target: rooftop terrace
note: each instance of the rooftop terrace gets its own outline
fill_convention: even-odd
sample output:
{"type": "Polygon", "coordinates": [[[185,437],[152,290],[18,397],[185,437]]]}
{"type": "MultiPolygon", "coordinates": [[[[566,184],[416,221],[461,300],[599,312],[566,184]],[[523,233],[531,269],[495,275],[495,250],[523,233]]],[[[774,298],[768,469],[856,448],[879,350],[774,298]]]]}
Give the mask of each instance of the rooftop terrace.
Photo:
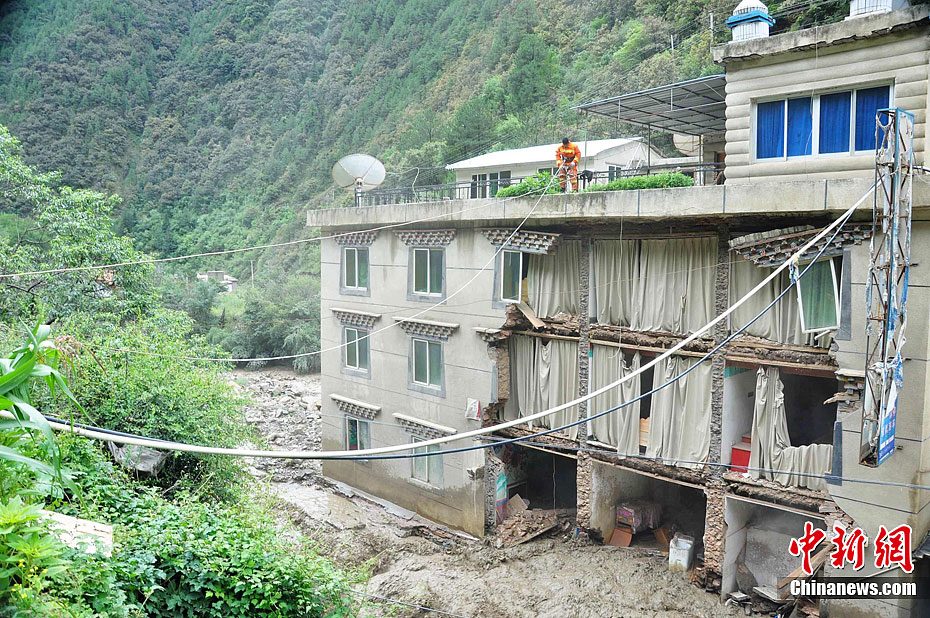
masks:
{"type": "MultiPolygon", "coordinates": [[[[307,226],[331,228],[365,227],[405,223],[428,219],[427,225],[471,225],[477,222],[496,225],[518,224],[525,218],[552,224],[583,219],[618,220],[623,218],[658,219],[742,217],[749,215],[809,215],[840,214],[858,200],[872,185],[872,179],[847,179],[764,183],[730,186],[724,185],[661,189],[528,196],[510,199],[459,199],[425,203],[309,210],[307,226]]],[[[915,209],[927,209],[930,205],[930,177],[915,177],[913,191],[915,209]]],[[[930,219],[930,211],[914,213],[914,220],[930,219]]],[[[871,212],[871,197],[862,203],[862,213],[871,212]]]]}

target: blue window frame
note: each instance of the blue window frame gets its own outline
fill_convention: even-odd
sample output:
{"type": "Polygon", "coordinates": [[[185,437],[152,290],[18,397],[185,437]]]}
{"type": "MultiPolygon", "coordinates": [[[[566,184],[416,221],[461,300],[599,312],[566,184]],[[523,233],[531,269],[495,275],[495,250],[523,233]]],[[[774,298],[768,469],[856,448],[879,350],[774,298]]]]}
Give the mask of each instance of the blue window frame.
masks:
{"type": "Polygon", "coordinates": [[[788,99],[787,104],[787,156],[796,156],[810,155],[812,151],[812,122],[813,116],[812,97],[788,99]]]}
{"type": "Polygon", "coordinates": [[[851,92],[839,92],[820,96],[819,153],[827,153],[849,152],[850,147],[850,132],[851,92]]]}
{"type": "Polygon", "coordinates": [[[757,112],[757,158],[781,158],[784,153],[784,100],[758,104],[757,112]]]}
{"type": "Polygon", "coordinates": [[[855,150],[874,150],[876,146],[876,132],[875,123],[877,110],[889,107],[889,88],[884,86],[873,88],[856,90],[855,150]]]}

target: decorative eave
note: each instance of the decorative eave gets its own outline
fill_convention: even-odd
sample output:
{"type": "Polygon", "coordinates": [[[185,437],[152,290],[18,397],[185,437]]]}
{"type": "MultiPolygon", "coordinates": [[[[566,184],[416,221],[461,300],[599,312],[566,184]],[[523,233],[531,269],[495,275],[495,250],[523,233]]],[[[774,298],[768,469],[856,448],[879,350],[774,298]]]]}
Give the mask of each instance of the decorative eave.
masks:
{"type": "Polygon", "coordinates": [[[442,230],[411,230],[395,231],[394,233],[405,245],[412,246],[440,247],[448,245],[455,238],[456,230],[452,229],[444,229],[442,230]]]}
{"type": "Polygon", "coordinates": [[[494,343],[502,340],[506,338],[506,334],[500,329],[477,327],[473,329],[480,338],[486,343],[494,343]]]}
{"type": "Polygon", "coordinates": [[[376,238],[378,233],[377,231],[362,231],[358,232],[352,232],[340,233],[333,238],[335,243],[342,246],[370,246],[376,238]]]}
{"type": "Polygon", "coordinates": [[[354,326],[369,329],[373,327],[374,323],[382,317],[382,314],[378,314],[340,308],[332,308],[331,310],[336,318],[344,325],[349,326],[354,326]]]}
{"type": "Polygon", "coordinates": [[[415,336],[423,336],[447,340],[452,333],[459,328],[458,324],[406,318],[401,316],[394,316],[394,319],[398,324],[408,335],[415,336]]]}
{"type": "Polygon", "coordinates": [[[330,397],[336,404],[340,411],[345,414],[367,419],[371,420],[377,416],[381,411],[381,407],[345,397],[337,394],[331,394],[330,397]]]}
{"type": "MultiPolygon", "coordinates": [[[[817,234],[820,230],[816,228],[804,227],[747,235],[730,241],[730,246],[737,254],[759,266],[776,266],[784,262],[817,234]]],[[[833,257],[842,254],[844,248],[860,244],[871,237],[871,223],[845,224],[830,243],[827,238],[823,238],[800,257],[801,261],[812,259],[824,248],[822,257],[833,257]]]]}
{"type": "Polygon", "coordinates": [[[555,252],[559,244],[561,238],[560,234],[521,230],[515,233],[513,229],[500,228],[484,229],[484,234],[492,244],[499,247],[503,245],[507,248],[518,249],[525,252],[537,254],[551,254],[555,252]]]}
{"type": "Polygon", "coordinates": [[[417,437],[425,439],[433,439],[458,433],[456,429],[427,421],[399,413],[393,413],[392,416],[407,432],[417,437]]]}

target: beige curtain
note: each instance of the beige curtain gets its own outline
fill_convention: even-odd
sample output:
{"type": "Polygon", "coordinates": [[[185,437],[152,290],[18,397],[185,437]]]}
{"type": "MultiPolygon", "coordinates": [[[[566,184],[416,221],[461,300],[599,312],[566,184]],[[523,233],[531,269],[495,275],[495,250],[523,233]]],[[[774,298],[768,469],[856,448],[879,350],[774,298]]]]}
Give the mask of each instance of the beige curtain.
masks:
{"type": "MultiPolygon", "coordinates": [[[[807,345],[825,348],[829,348],[832,338],[829,334],[816,338],[814,334],[804,334],[801,328],[796,286],[792,284],[787,270],[785,270],[745,303],[734,311],[731,317],[731,329],[735,330],[744,325],[765,308],[784,288],[789,288],[788,293],[770,309],[745,330],[746,334],[785,344],[798,345],[807,345]]],[[[742,258],[737,258],[731,265],[730,276],[730,301],[731,305],[751,290],[774,270],[768,267],[760,267],[742,258]]]]}
{"type": "Polygon", "coordinates": [[[637,330],[656,330],[682,333],[693,332],[712,318],[717,248],[717,238],[689,238],[685,239],[614,241],[597,241],[594,246],[594,282],[596,313],[599,322],[627,326],[637,330]]]}
{"type": "MultiPolygon", "coordinates": [[[[589,422],[590,435],[593,440],[617,447],[618,453],[625,455],[639,455],[640,422],[640,401],[635,402],[623,408],[589,422]]],[[[634,371],[640,367],[640,355],[636,352],[629,366],[625,363],[622,351],[618,348],[594,344],[591,362],[591,391],[612,383],[634,371]]],[[[589,417],[625,402],[632,401],[640,395],[640,378],[638,376],[592,399],[589,409],[589,417]]]]}
{"type": "Polygon", "coordinates": [[[530,305],[539,317],[552,317],[561,311],[577,315],[579,311],[580,267],[581,243],[576,240],[563,241],[553,255],[529,255],[529,263],[527,281],[530,305]]]}
{"type": "Polygon", "coordinates": [[[630,325],[634,301],[633,291],[635,272],[635,267],[638,262],[639,242],[634,240],[599,240],[594,243],[593,251],[594,257],[594,274],[593,285],[597,320],[601,323],[626,326],[630,325]]]}
{"type": "MultiPolygon", "coordinates": [[[[511,395],[515,400],[511,413],[513,418],[524,417],[575,399],[578,395],[578,347],[576,341],[546,340],[539,338],[516,335],[510,341],[511,361],[511,395]]],[[[534,425],[550,429],[578,420],[578,407],[574,406],[536,421],[534,425]]],[[[567,435],[573,439],[577,437],[578,425],[567,430],[567,435]]]]}
{"type": "Polygon", "coordinates": [[[783,485],[825,490],[824,479],[807,475],[824,475],[831,469],[833,445],[815,444],[793,447],[790,443],[784,400],[783,387],[778,369],[773,367],[759,369],[757,373],[750,459],[750,471],[754,478],[770,478],[783,485]]]}
{"type": "Polygon", "coordinates": [[[633,293],[638,302],[632,316],[631,327],[637,330],[659,330],[680,333],[693,332],[708,322],[712,317],[717,245],[716,238],[692,238],[668,240],[641,240],[638,274],[633,293]]]}
{"type": "Polygon", "coordinates": [[[711,366],[709,362],[702,363],[684,378],[671,382],[678,375],[696,363],[698,359],[691,359],[684,357],[672,356],[657,362],[654,372],[654,389],[663,383],[672,382],[652,395],[649,440],[646,453],[648,457],[656,457],[669,460],[672,465],[698,469],[702,464],[688,462],[706,462],[709,457],[711,405],[711,366]]]}

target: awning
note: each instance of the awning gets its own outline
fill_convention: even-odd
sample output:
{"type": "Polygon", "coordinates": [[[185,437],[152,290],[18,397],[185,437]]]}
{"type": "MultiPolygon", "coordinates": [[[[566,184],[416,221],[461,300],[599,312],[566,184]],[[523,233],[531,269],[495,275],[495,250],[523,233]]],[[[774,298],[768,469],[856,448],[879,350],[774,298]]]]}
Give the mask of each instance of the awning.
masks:
{"type": "Polygon", "coordinates": [[[580,105],[575,108],[582,112],[598,114],[623,122],[681,134],[700,135],[725,132],[725,74],[702,77],[631,93],[580,105]]]}

